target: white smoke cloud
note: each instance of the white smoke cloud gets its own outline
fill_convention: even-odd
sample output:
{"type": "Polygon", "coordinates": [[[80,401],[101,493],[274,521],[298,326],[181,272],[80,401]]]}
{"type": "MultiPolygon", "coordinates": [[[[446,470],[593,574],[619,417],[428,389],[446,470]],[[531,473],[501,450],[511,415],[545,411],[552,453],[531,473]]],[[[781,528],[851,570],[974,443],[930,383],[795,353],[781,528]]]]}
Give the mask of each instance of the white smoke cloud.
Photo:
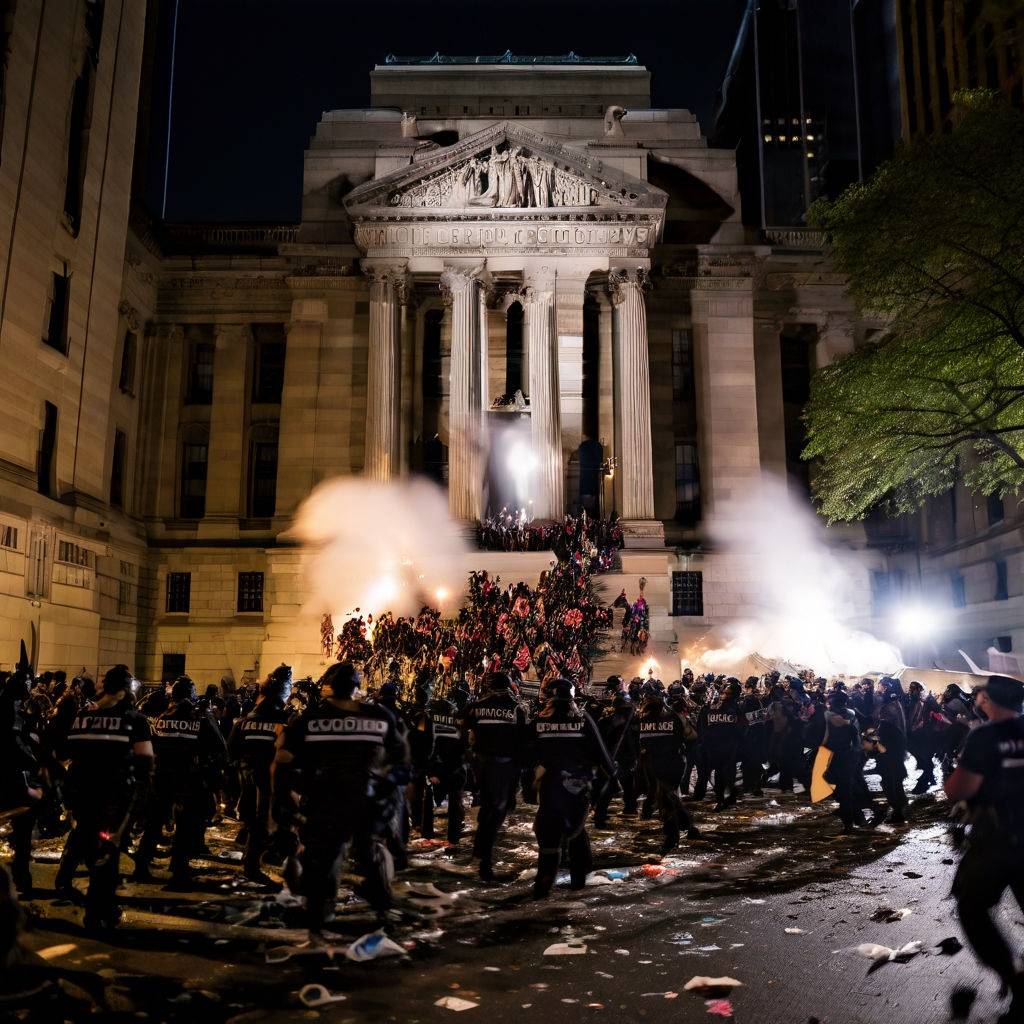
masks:
{"type": "Polygon", "coordinates": [[[749,576],[753,609],[748,617],[725,629],[727,644],[704,652],[697,663],[707,671],[727,671],[750,660],[751,655],[812,669],[821,675],[856,675],[872,672],[896,673],[903,665],[898,649],[846,624],[857,614],[853,596],[859,579],[863,583],[866,570],[856,554],[829,543],[826,529],[806,501],[791,494],[782,480],[768,478],[740,500],[728,501],[710,522],[709,532],[717,550],[749,576]]]}
{"type": "Polygon", "coordinates": [[[290,537],[301,542],[306,550],[305,568],[308,599],[303,612],[315,615],[330,613],[339,621],[358,609],[364,614],[391,611],[398,615],[416,614],[424,603],[449,611],[457,607],[464,593],[467,541],[464,528],[450,518],[446,494],[435,484],[418,477],[385,484],[347,475],[326,481],[316,487],[298,509],[290,537]]]}

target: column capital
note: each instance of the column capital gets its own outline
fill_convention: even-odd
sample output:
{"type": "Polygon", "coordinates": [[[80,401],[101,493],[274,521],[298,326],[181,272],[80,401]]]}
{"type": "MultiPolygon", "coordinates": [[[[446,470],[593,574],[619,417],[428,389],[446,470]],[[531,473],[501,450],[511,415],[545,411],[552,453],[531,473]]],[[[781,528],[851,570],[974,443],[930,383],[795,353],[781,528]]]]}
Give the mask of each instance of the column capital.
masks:
{"type": "Polygon", "coordinates": [[[237,340],[244,334],[251,331],[251,325],[247,323],[217,323],[214,328],[214,334],[218,343],[228,343],[233,340],[237,340]]]}
{"type": "Polygon", "coordinates": [[[608,288],[613,305],[618,305],[625,300],[630,290],[634,289],[645,290],[649,285],[649,275],[646,268],[638,267],[621,267],[610,269],[608,276],[608,288]]]}
{"type": "Polygon", "coordinates": [[[550,294],[554,292],[556,276],[554,267],[544,266],[529,267],[524,270],[523,279],[523,292],[527,302],[536,301],[543,297],[546,293],[550,294]]]}
{"type": "Polygon", "coordinates": [[[408,259],[365,258],[360,263],[360,270],[373,282],[383,281],[390,282],[397,282],[407,275],[408,259]]]}
{"type": "Polygon", "coordinates": [[[440,274],[439,285],[446,304],[450,304],[454,295],[468,289],[481,279],[486,267],[485,262],[471,265],[457,264],[446,265],[440,274]]]}

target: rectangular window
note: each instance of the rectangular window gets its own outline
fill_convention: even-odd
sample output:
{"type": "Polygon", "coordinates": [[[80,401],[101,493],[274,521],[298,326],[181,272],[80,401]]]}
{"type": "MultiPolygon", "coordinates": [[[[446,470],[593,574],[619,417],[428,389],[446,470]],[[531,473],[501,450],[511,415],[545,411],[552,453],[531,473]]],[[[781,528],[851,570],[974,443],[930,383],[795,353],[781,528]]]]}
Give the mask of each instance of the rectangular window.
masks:
{"type": "Polygon", "coordinates": [[[93,67],[90,60],[86,60],[82,72],[76,79],[72,95],[71,110],[67,151],[64,213],[72,235],[77,236],[81,223],[85,179],[87,164],[93,96],[93,67]]]}
{"type": "Polygon", "coordinates": [[[130,330],[125,333],[123,341],[120,371],[119,376],[119,389],[126,394],[133,395],[134,391],[136,357],[137,339],[136,333],[130,330]]]}
{"type": "Polygon", "coordinates": [[[966,607],[966,594],[964,577],[959,573],[954,573],[951,578],[952,600],[954,608],[962,608],[966,607]]]}
{"type": "Polygon", "coordinates": [[[904,574],[902,570],[895,570],[891,572],[874,571],[871,575],[872,603],[874,616],[888,615],[904,589],[904,574]]]}
{"type": "Polygon", "coordinates": [[[117,614],[122,616],[129,615],[131,606],[131,584],[125,580],[118,580],[118,597],[117,614]]]}
{"type": "Polygon", "coordinates": [[[211,404],[213,392],[213,378],[215,345],[207,342],[197,342],[192,345],[189,355],[189,368],[186,404],[202,405],[211,404]]]}
{"type": "Polygon", "coordinates": [[[205,514],[205,501],[207,477],[208,450],[206,444],[186,444],[183,448],[182,460],[180,513],[183,518],[193,519],[202,518],[205,514]]]}
{"type": "Polygon", "coordinates": [[[986,499],[987,512],[988,522],[990,526],[1002,522],[1004,518],[1004,507],[1002,498],[996,494],[989,494],[986,499]]]}
{"type": "Polygon", "coordinates": [[[94,563],[94,555],[91,550],[73,542],[59,539],[56,561],[86,568],[92,568],[94,563]]]}
{"type": "Polygon", "coordinates": [[[179,677],[185,674],[186,657],[184,653],[168,653],[164,652],[162,656],[162,661],[161,682],[173,682],[179,677]]]}
{"type": "Polygon", "coordinates": [[[994,600],[1008,600],[1008,578],[1007,563],[1003,560],[995,560],[996,578],[994,600]]]}
{"type": "Polygon", "coordinates": [[[676,517],[681,522],[692,525],[698,520],[700,512],[700,497],[699,474],[697,460],[697,446],[692,443],[676,443],[675,450],[676,517]]]}
{"type": "Polygon", "coordinates": [[[190,608],[191,572],[170,572],[167,574],[165,611],[169,613],[188,613],[190,608]]]}
{"type": "Polygon", "coordinates": [[[18,550],[18,537],[19,533],[18,528],[7,524],[0,524],[0,547],[14,550],[18,550]]]}
{"type": "Polygon", "coordinates": [[[47,301],[48,305],[44,325],[43,342],[60,353],[66,355],[68,350],[68,326],[70,291],[70,277],[64,273],[52,272],[50,280],[50,285],[47,301]]]}
{"type": "Polygon", "coordinates": [[[131,579],[135,579],[136,568],[134,564],[120,559],[120,572],[121,576],[131,579]]]}
{"type": "Polygon", "coordinates": [[[691,331],[687,329],[673,329],[672,334],[672,367],[673,397],[675,401],[692,401],[694,394],[694,363],[692,337],[691,331]]]}
{"type": "Polygon", "coordinates": [[[263,612],[264,574],[261,572],[240,572],[238,576],[238,593],[237,608],[238,612],[263,612]]]}
{"type": "Polygon", "coordinates": [[[285,356],[285,342],[281,340],[258,340],[255,352],[255,363],[253,383],[253,402],[259,403],[280,404],[283,388],[285,356]]]}
{"type": "Polygon", "coordinates": [[[58,413],[57,407],[47,401],[44,405],[44,422],[40,437],[40,444],[37,456],[37,489],[40,494],[52,497],[56,489],[55,464],[57,437],[58,413]]]}
{"type": "Polygon", "coordinates": [[[249,516],[257,518],[268,518],[274,516],[276,504],[276,487],[278,456],[278,442],[257,442],[251,444],[249,516]]]}
{"type": "Polygon", "coordinates": [[[672,571],[672,616],[703,616],[703,579],[701,571],[672,571]]]}
{"type": "Polygon", "coordinates": [[[1011,653],[1013,649],[1012,635],[1002,635],[995,637],[995,645],[997,650],[1001,653],[1011,653]]]}
{"type": "Polygon", "coordinates": [[[127,451],[127,436],[122,430],[115,430],[114,444],[112,455],[110,486],[110,504],[115,507],[124,508],[124,488],[127,451]]]}

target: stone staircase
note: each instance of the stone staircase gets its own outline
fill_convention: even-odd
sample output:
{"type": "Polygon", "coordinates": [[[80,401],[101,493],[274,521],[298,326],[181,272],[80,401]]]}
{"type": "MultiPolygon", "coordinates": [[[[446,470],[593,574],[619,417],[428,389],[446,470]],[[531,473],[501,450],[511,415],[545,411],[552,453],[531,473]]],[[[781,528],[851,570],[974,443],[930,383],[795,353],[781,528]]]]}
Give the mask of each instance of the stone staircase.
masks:
{"type": "Polygon", "coordinates": [[[623,609],[614,609],[614,626],[606,634],[605,645],[609,650],[595,662],[593,681],[599,687],[610,674],[620,674],[627,680],[640,673],[645,660],[652,657],[659,663],[658,675],[667,683],[679,675],[676,635],[671,614],[671,590],[668,566],[669,552],[661,550],[622,550],[620,554],[620,569],[594,576],[595,591],[602,602],[609,604],[624,590],[631,604],[639,595],[641,577],[646,580],[644,594],[649,606],[651,636],[645,653],[640,656],[620,652],[623,609]]]}

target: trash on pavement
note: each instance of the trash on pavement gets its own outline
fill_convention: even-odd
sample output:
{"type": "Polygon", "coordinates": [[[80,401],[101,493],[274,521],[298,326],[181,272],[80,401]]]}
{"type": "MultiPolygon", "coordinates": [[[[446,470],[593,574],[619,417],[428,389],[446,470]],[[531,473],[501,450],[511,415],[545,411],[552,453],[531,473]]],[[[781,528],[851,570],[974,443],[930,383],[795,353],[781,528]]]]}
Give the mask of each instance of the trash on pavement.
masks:
{"type": "Polygon", "coordinates": [[[341,993],[332,993],[323,984],[311,983],[304,986],[298,993],[300,1001],[307,1007],[316,1007],[327,1004],[345,1001],[347,997],[341,993]]]}
{"type": "Polygon", "coordinates": [[[919,954],[923,948],[923,942],[916,940],[894,949],[883,945],[872,943],[863,943],[853,948],[857,953],[862,956],[880,963],[889,962],[903,962],[919,954]]]}
{"type": "Polygon", "coordinates": [[[733,1018],[733,1008],[729,999],[722,999],[708,1000],[705,1005],[708,1013],[712,1015],[727,1018],[733,1018]]]}
{"type": "Polygon", "coordinates": [[[44,948],[38,952],[39,956],[48,961],[67,955],[76,949],[77,945],[73,943],[65,943],[44,948]]]}
{"type": "Polygon", "coordinates": [[[806,934],[805,930],[797,927],[793,927],[789,928],[785,928],[785,933],[791,935],[799,935],[806,934]]]}
{"type": "Polygon", "coordinates": [[[895,923],[900,921],[912,914],[912,910],[906,908],[896,909],[884,905],[878,907],[872,914],[870,920],[876,923],[895,923]]]}
{"type": "Polygon", "coordinates": [[[378,958],[405,954],[405,950],[382,932],[378,931],[363,936],[353,942],[345,952],[346,959],[357,962],[364,962],[378,958]]]}
{"type": "Polygon", "coordinates": [[[549,945],[543,952],[543,956],[574,955],[579,955],[588,953],[588,948],[586,944],[581,942],[562,942],[549,945]]]}
{"type": "Polygon", "coordinates": [[[742,987],[743,983],[738,980],[728,976],[715,977],[699,976],[694,976],[683,986],[683,990],[703,995],[726,994],[736,987],[742,987]]]}
{"type": "Polygon", "coordinates": [[[476,1008],[479,1003],[453,996],[444,996],[435,1001],[434,1005],[438,1007],[449,1009],[457,1012],[461,1012],[469,1009],[476,1008]]]}

